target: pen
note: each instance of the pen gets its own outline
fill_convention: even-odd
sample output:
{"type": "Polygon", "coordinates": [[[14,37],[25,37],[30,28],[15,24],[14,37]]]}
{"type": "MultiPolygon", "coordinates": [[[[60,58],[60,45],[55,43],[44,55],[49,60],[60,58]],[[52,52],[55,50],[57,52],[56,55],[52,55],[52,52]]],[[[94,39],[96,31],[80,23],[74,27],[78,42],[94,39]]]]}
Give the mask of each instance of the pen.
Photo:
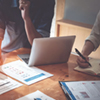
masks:
{"type": "Polygon", "coordinates": [[[88,65],[92,67],[91,65],[81,53],[75,48],[76,53],[86,61],[86,63],[90,64],[88,65]]]}

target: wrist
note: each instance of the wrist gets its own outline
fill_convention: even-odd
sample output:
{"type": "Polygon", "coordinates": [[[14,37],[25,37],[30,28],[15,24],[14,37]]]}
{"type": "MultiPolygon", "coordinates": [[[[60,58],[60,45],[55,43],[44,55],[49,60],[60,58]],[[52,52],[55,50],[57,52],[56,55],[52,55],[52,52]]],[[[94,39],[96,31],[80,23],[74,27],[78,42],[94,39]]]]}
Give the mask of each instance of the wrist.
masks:
{"type": "Polygon", "coordinates": [[[23,19],[25,23],[31,20],[30,17],[26,17],[23,19]]]}
{"type": "Polygon", "coordinates": [[[88,56],[88,55],[85,51],[81,50],[83,51],[81,52],[83,56],[88,56]]]}
{"type": "Polygon", "coordinates": [[[23,13],[22,16],[23,20],[26,20],[30,18],[29,13],[27,11],[24,15],[23,13]]]}

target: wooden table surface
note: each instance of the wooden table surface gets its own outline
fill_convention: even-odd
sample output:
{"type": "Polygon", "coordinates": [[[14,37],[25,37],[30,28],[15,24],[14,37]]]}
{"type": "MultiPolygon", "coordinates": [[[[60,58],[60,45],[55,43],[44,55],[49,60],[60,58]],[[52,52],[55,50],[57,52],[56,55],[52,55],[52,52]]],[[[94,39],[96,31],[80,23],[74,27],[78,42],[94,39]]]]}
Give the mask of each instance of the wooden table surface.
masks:
{"type": "MultiPolygon", "coordinates": [[[[64,63],[58,64],[47,65],[37,66],[37,67],[46,71],[54,75],[54,76],[51,77],[38,82],[33,84],[29,86],[28,86],[24,84],[20,87],[12,90],[1,95],[0,96],[0,100],[15,100],[30,93],[35,92],[37,90],[39,90],[49,96],[57,100],[66,100],[66,98],[58,82],[61,81],[78,81],[95,80],[100,80],[100,77],[97,77],[89,75],[79,72],[73,70],[77,65],[76,61],[77,57],[77,56],[71,54],[69,59],[68,63],[64,63]]],[[[17,60],[20,58],[16,55],[19,54],[29,53],[31,51],[28,49],[22,48],[17,50],[16,50],[12,52],[2,55],[3,63],[3,64],[13,61],[17,60]]]]}

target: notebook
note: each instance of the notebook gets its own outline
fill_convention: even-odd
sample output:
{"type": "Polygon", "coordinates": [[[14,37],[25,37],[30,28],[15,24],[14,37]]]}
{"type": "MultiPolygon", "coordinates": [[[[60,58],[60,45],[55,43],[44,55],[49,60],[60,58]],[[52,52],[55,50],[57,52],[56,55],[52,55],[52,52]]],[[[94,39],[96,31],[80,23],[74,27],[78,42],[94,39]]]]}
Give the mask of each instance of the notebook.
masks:
{"type": "Polygon", "coordinates": [[[33,41],[33,42],[30,55],[28,54],[17,55],[23,60],[26,61],[28,65],[28,66],[41,65],[53,64],[60,63],[64,63],[68,61],[71,51],[76,36],[65,36],[63,37],[58,37],[42,38],[35,38],[33,41]],[[26,60],[26,59],[30,59],[27,61],[26,60]]]}
{"type": "Polygon", "coordinates": [[[89,60],[89,64],[90,62],[92,66],[91,67],[83,68],[82,68],[78,66],[73,69],[79,72],[82,72],[90,75],[99,76],[100,78],[100,59],[98,59],[90,58],[89,60]]]}

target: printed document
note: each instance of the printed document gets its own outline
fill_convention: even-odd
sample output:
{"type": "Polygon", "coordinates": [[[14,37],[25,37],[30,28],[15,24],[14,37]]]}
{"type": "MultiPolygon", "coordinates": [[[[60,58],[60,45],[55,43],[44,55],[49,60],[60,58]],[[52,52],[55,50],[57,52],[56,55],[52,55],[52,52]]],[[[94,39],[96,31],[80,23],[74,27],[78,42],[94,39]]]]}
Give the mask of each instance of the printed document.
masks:
{"type": "Polygon", "coordinates": [[[43,93],[38,90],[36,92],[32,93],[18,99],[15,100],[56,100],[52,98],[43,93]]]}
{"type": "Polygon", "coordinates": [[[22,84],[4,75],[0,73],[0,95],[11,90],[19,87],[23,85],[22,84]]]}
{"type": "Polygon", "coordinates": [[[27,85],[29,85],[44,79],[49,77],[53,76],[53,75],[49,73],[35,67],[31,67],[33,68],[26,66],[28,65],[23,62],[19,60],[18,60],[16,61],[15,61],[2,65],[2,71],[6,74],[22,82],[27,85]]]}
{"type": "Polygon", "coordinates": [[[73,81],[71,82],[61,82],[59,83],[63,85],[61,85],[62,88],[65,92],[65,94],[68,94],[71,99],[72,100],[100,100],[100,81],[73,81]]]}

